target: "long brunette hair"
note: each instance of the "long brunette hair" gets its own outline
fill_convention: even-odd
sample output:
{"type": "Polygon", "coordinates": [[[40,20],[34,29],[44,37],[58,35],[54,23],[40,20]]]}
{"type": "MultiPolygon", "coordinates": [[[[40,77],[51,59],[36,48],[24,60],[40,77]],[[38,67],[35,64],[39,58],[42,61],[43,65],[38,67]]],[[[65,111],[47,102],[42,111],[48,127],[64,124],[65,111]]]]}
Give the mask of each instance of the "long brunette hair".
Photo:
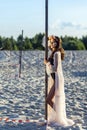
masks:
{"type": "Polygon", "coordinates": [[[51,44],[53,44],[53,47],[54,47],[54,51],[52,51],[51,55],[50,55],[49,59],[53,59],[54,54],[56,51],[60,51],[61,52],[61,60],[64,60],[64,55],[65,55],[64,50],[62,46],[62,40],[59,37],[56,36],[52,36],[50,37],[50,42],[51,42],[51,44]],[[51,40],[54,42],[51,42],[51,40]],[[52,39],[51,39],[52,38],[52,39]]]}

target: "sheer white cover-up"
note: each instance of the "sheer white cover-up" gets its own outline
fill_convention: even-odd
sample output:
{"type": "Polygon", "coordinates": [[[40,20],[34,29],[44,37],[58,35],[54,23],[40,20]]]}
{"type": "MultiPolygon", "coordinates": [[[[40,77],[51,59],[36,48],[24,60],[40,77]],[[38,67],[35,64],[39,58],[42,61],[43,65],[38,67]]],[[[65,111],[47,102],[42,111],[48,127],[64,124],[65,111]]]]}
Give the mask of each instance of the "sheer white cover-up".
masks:
{"type": "MultiPolygon", "coordinates": [[[[49,63],[46,64],[46,67],[47,73],[52,73],[53,70],[55,73],[55,93],[53,101],[54,102],[54,106],[55,110],[54,110],[49,106],[51,108],[48,108],[48,123],[53,123],[57,125],[66,127],[67,126],[72,126],[74,123],[72,120],[67,118],[66,113],[65,99],[64,84],[64,80],[62,68],[61,58],[61,54],[60,51],[56,51],[58,52],[55,52],[54,57],[54,64],[53,66],[49,63]]],[[[52,85],[52,78],[50,75],[48,83],[48,91],[52,85]]]]}

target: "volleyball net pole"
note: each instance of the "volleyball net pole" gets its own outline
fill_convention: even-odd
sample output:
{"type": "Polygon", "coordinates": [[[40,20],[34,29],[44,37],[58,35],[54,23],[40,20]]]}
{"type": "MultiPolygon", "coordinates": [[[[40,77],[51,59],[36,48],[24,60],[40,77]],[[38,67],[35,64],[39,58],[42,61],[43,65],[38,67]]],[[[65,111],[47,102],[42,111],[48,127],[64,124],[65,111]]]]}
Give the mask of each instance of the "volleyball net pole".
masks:
{"type": "Polygon", "coordinates": [[[22,36],[20,48],[19,55],[19,79],[21,77],[21,73],[22,63],[22,51],[23,39],[23,29],[22,32],[22,36]]]}
{"type": "MultiPolygon", "coordinates": [[[[45,0],[45,57],[47,60],[48,56],[48,0],[45,0]]],[[[46,99],[48,91],[48,77],[46,73],[46,68],[45,71],[45,119],[47,120],[48,113],[47,112],[47,104],[46,99]]]]}

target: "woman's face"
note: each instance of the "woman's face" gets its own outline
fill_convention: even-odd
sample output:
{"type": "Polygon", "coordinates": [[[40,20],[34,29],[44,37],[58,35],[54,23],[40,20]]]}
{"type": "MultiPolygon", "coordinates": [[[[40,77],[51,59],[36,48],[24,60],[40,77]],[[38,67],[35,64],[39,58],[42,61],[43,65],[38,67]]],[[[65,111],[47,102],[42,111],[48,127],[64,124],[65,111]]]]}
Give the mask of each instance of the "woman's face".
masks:
{"type": "Polygon", "coordinates": [[[51,42],[50,41],[49,39],[48,43],[48,47],[51,51],[53,47],[53,46],[51,42]]]}
{"type": "Polygon", "coordinates": [[[48,42],[48,48],[52,51],[54,48],[54,44],[52,43],[55,43],[55,37],[54,36],[50,36],[48,42]]]}

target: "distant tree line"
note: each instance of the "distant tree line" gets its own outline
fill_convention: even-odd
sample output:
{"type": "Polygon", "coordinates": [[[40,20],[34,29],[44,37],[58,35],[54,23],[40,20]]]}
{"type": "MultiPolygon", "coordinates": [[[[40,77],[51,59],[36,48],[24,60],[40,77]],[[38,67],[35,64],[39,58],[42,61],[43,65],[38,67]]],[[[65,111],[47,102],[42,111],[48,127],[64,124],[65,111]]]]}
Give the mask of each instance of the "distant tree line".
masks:
{"type": "Polygon", "coordinates": [[[63,37],[61,36],[63,47],[65,50],[87,50],[87,36],[84,36],[81,38],[80,39],[76,37],[65,36],[63,37]]]}
{"type": "MultiPolygon", "coordinates": [[[[42,44],[42,40],[45,34],[44,33],[41,33],[37,34],[32,38],[27,37],[23,38],[22,39],[22,35],[20,35],[16,38],[18,39],[16,40],[12,37],[9,38],[3,37],[0,36],[0,50],[17,50],[15,51],[20,50],[37,50],[35,49],[40,50],[44,50],[44,48],[42,44]]],[[[65,35],[67,36],[62,37],[64,36],[61,36],[63,48],[66,50],[87,50],[87,36],[83,36],[82,38],[72,37],[65,35]]]]}

